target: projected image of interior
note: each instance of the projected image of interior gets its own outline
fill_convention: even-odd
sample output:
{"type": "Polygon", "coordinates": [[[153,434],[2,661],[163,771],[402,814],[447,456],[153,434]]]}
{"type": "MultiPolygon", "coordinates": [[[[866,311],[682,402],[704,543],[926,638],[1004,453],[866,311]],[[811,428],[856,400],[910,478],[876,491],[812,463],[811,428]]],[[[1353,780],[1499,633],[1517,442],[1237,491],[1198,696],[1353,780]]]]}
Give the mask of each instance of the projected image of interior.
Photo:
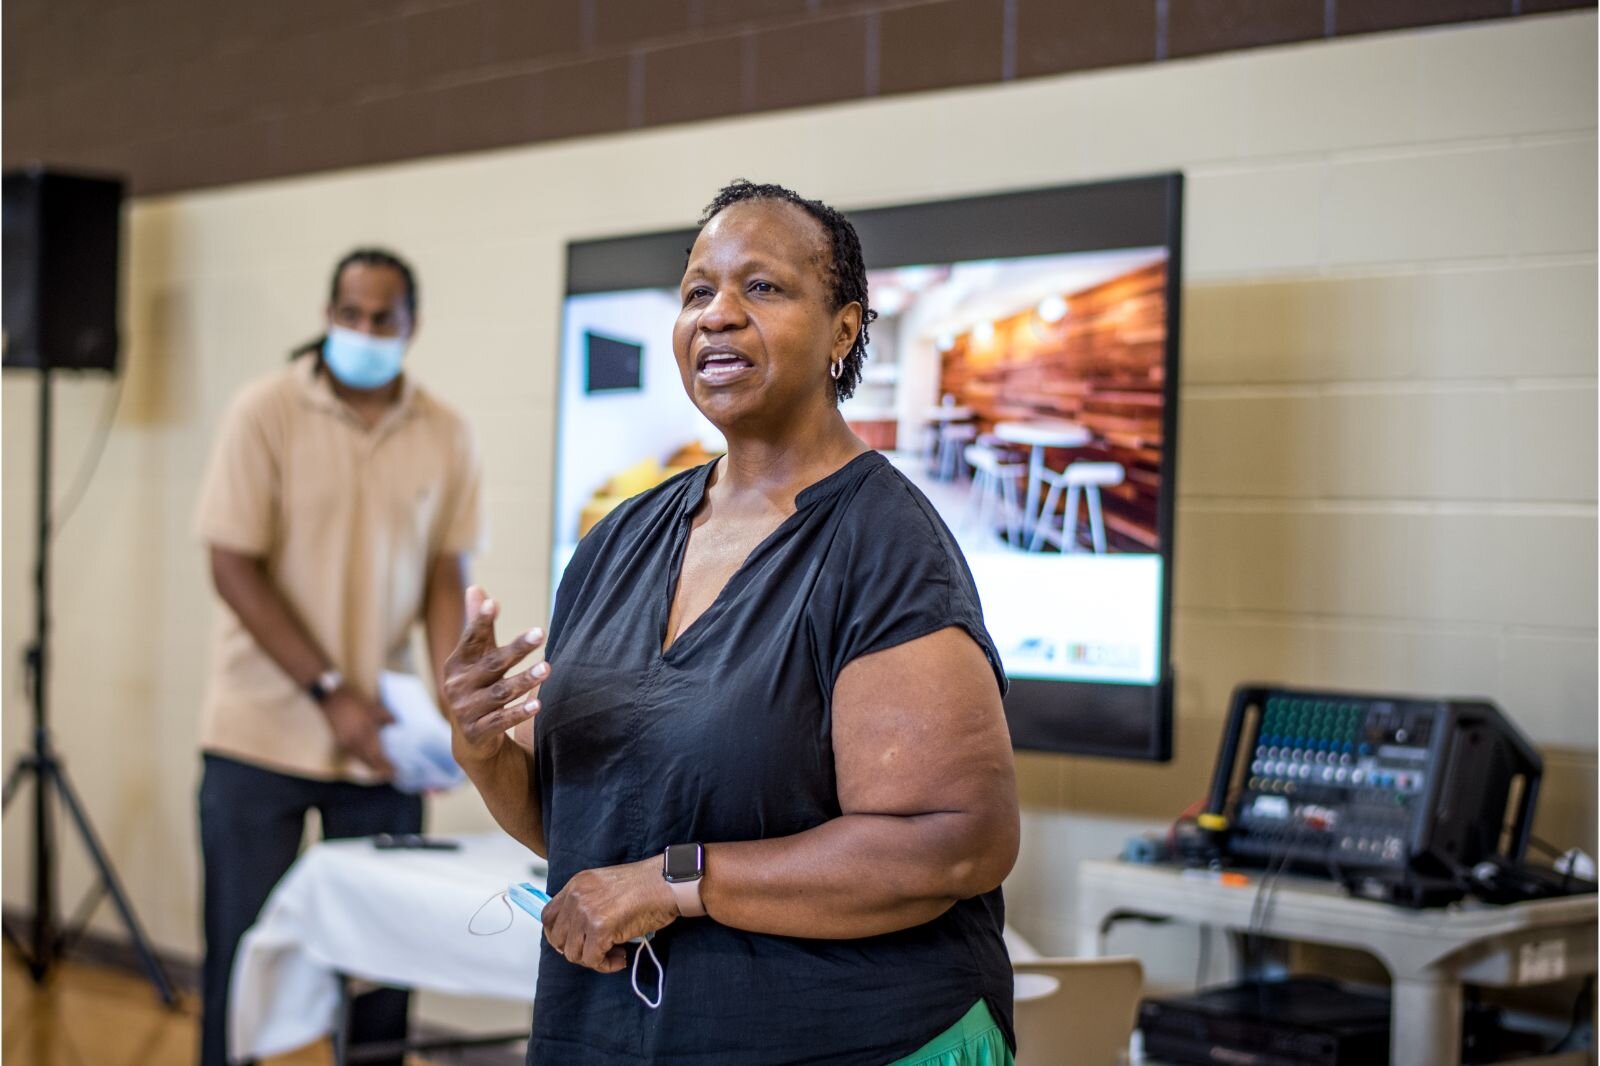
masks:
{"type": "MultiPolygon", "coordinates": [[[[928,498],[959,541],[979,588],[986,620],[1012,683],[1006,707],[1017,746],[1157,759],[1170,753],[1169,609],[1173,387],[1179,178],[1167,177],[853,213],[869,265],[869,299],[876,310],[862,383],[840,410],[861,440],[883,452],[928,498]]],[[[621,501],[720,454],[721,438],[684,395],[671,347],[683,256],[694,235],[686,231],[572,245],[563,328],[554,569],[557,580],[579,539],[621,501]]]]}
{"type": "Polygon", "coordinates": [[[889,454],[934,504],[961,544],[977,581],[993,636],[1011,677],[1055,680],[1097,680],[1152,684],[1158,680],[1161,562],[1157,521],[1161,466],[1165,322],[1165,248],[1112,252],[918,266],[869,273],[869,291],[883,314],[873,332],[865,384],[842,409],[860,437],[889,454]]]}

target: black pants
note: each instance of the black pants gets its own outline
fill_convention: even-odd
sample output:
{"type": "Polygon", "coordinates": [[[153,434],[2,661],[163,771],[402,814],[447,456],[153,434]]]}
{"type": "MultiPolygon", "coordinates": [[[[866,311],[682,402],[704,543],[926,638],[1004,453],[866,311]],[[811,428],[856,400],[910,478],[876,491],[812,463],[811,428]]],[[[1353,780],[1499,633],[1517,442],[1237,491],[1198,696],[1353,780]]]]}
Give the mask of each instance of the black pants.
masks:
{"type": "MultiPolygon", "coordinates": [[[[422,800],[389,787],[318,781],[286,775],[207,753],[199,796],[203,875],[205,951],[200,1066],[226,1066],[229,981],[239,941],[258,916],[268,896],[298,855],[308,810],[318,810],[326,839],[380,834],[422,832],[422,800]]],[[[351,1023],[351,1043],[405,1039],[409,995],[401,990],[379,989],[354,1000],[351,1023]]]]}

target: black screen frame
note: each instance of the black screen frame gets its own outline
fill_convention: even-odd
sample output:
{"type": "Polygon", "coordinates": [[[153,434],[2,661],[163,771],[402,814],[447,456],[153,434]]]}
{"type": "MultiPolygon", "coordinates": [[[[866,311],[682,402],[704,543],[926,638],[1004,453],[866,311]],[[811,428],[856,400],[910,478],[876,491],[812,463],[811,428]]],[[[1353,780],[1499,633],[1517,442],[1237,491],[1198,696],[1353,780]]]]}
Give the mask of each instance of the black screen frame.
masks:
{"type": "MultiPolygon", "coordinates": [[[[1174,676],[1171,643],[1179,354],[1181,326],[1183,174],[1171,173],[848,211],[859,236],[868,269],[1156,246],[1167,248],[1163,449],[1157,514],[1162,568],[1158,677],[1154,685],[1013,678],[1004,705],[1015,748],[1165,763],[1172,758],[1174,676]]],[[[566,295],[676,286],[697,230],[681,229],[568,243],[566,295]]]]}

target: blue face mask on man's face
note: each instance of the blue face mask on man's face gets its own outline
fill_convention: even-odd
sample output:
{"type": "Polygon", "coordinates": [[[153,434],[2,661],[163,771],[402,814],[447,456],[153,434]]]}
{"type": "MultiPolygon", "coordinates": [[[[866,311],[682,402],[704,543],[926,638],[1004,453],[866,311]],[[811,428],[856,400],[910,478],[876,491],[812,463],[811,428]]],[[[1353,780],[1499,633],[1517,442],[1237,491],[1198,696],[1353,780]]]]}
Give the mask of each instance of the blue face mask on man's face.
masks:
{"type": "Polygon", "coordinates": [[[373,390],[384,387],[394,380],[400,372],[407,343],[406,337],[379,337],[338,326],[330,326],[323,350],[324,362],[331,374],[342,384],[352,389],[373,390]]]}

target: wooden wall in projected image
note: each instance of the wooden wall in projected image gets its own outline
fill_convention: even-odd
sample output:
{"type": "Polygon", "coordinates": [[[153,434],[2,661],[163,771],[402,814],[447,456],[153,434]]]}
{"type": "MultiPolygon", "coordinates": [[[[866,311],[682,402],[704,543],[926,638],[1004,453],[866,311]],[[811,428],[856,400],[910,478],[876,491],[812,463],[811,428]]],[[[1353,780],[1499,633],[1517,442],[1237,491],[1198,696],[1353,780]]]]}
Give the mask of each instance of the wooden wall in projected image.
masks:
{"type": "Polygon", "coordinates": [[[1064,294],[1068,312],[1055,323],[1046,322],[1034,308],[994,322],[993,336],[986,343],[970,331],[958,335],[942,360],[941,390],[973,410],[981,433],[988,433],[997,422],[1051,418],[1075,422],[1091,430],[1094,439],[1084,448],[1047,450],[1045,463],[1057,472],[1073,461],[1111,461],[1124,465],[1125,482],[1103,490],[1107,538],[1113,551],[1145,552],[1158,550],[1158,504],[1163,441],[1164,372],[1167,270],[1163,260],[1116,277],[1081,292],[1064,294]]]}

